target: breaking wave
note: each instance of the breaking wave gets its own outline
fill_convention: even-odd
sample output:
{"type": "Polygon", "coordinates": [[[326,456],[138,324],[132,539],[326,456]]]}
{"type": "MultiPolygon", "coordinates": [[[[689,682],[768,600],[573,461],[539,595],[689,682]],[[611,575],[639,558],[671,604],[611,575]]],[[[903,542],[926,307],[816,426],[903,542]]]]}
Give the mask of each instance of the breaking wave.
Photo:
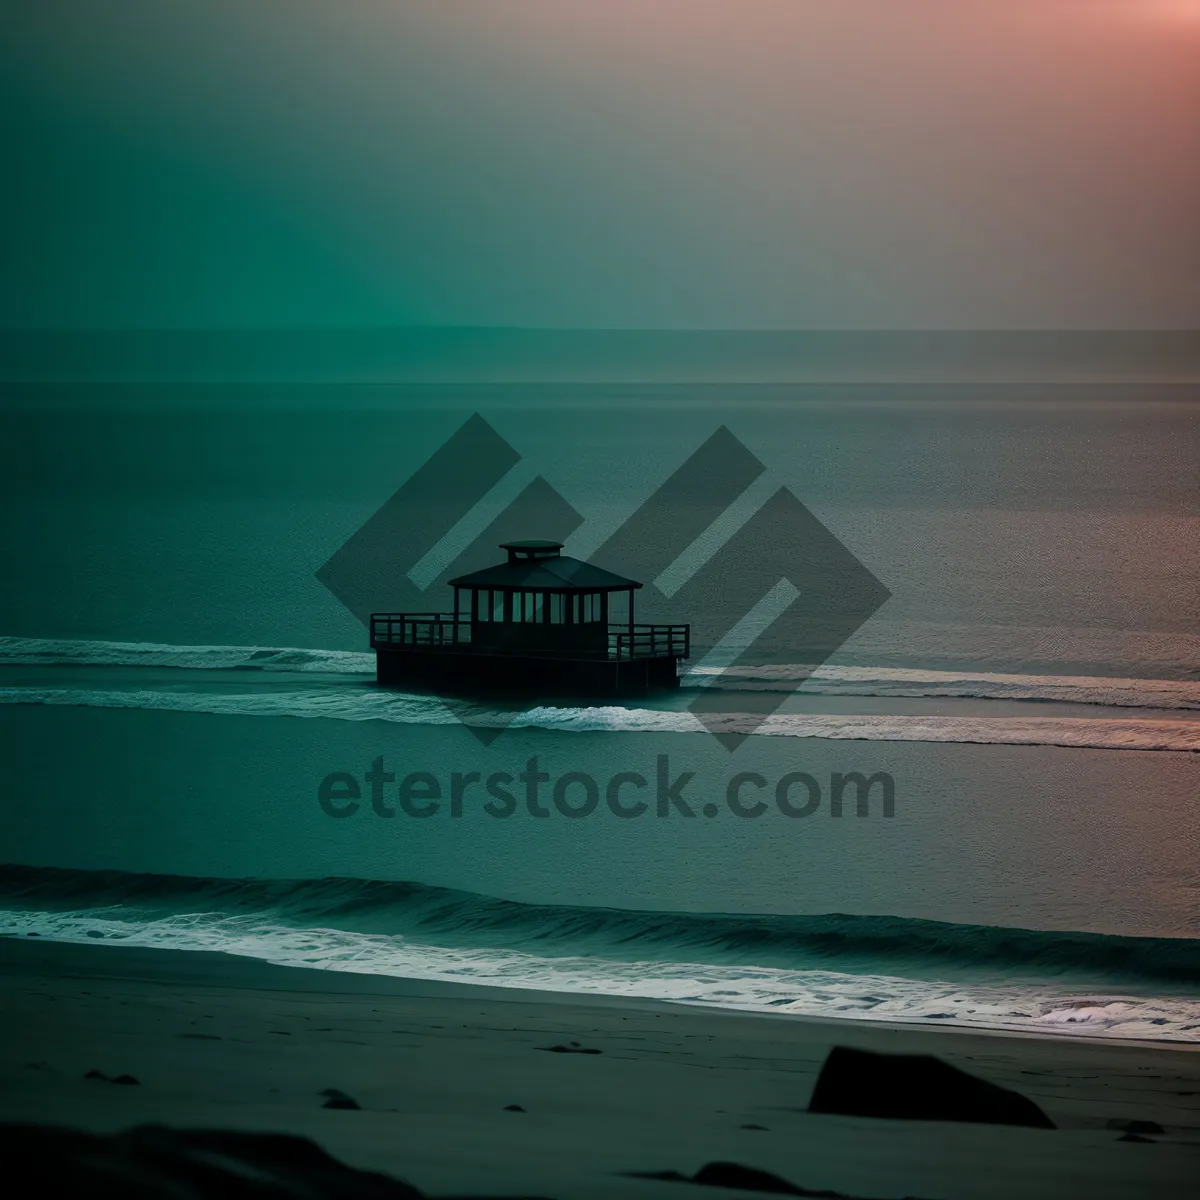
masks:
{"type": "Polygon", "coordinates": [[[689,712],[619,707],[535,707],[515,714],[493,711],[477,705],[459,707],[453,714],[436,698],[391,691],[326,689],[227,694],[219,692],[17,687],[0,689],[0,703],[157,710],[243,716],[316,718],[423,725],[450,725],[465,722],[480,728],[528,728],[577,733],[742,733],[766,736],[844,740],[1030,745],[1152,751],[1200,751],[1200,720],[1054,717],[966,717],[906,715],[775,714],[764,721],[753,713],[706,714],[704,724],[689,712]]]}
{"type": "Polygon", "coordinates": [[[535,706],[516,713],[458,701],[452,714],[438,698],[370,687],[375,662],[372,653],[294,648],[171,645],[0,637],[0,665],[77,666],[104,668],[157,667],[197,673],[197,681],[142,688],[97,671],[94,687],[21,685],[0,688],[0,703],[159,710],[245,716],[316,718],[442,726],[464,721],[481,728],[528,728],[581,733],[752,733],[762,736],[850,740],[1030,745],[1152,751],[1200,751],[1200,720],[1186,714],[1200,710],[1200,682],[1090,677],[1015,675],[872,667],[779,665],[716,670],[697,666],[682,679],[685,688],[715,687],[729,699],[727,712],[706,715],[703,724],[683,707],[535,706]],[[933,697],[1066,702],[1154,712],[1118,716],[1040,715],[863,714],[777,713],[763,721],[750,694],[763,691],[900,698],[933,697]],[[241,672],[236,689],[218,684],[224,672],[241,672]]]}
{"type": "MultiPolygon", "coordinates": [[[[710,686],[718,680],[721,690],[802,692],[812,694],[917,698],[932,697],[1052,701],[1136,708],[1200,710],[1200,681],[1092,676],[1033,675],[865,666],[783,664],[722,669],[694,666],[683,678],[684,687],[710,686]]],[[[320,649],[241,646],[185,646],[151,643],[0,637],[0,664],[147,667],[372,676],[375,668],[374,653],[320,649]]]]}
{"type": "Polygon", "coordinates": [[[307,672],[342,674],[374,674],[375,653],[299,648],[279,648],[244,646],[190,646],[154,643],[11,637],[0,637],[0,664],[148,667],[193,669],[307,672]]]}
{"type": "Polygon", "coordinates": [[[644,912],[520,903],[418,884],[339,879],[299,881],[224,880],[8,866],[0,869],[0,934],[239,954],[283,965],[553,991],[629,996],[777,1013],[1200,1042],[1200,941],[995,928],[870,915],[768,916],[644,912]]]}

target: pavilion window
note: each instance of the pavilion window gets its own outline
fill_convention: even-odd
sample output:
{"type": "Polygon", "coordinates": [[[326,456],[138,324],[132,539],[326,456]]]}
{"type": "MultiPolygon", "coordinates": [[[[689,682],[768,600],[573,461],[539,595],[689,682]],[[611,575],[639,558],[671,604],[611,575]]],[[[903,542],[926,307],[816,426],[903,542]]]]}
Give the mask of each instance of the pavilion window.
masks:
{"type": "Polygon", "coordinates": [[[528,623],[541,623],[543,619],[543,593],[529,592],[513,593],[513,621],[528,623]]]}
{"type": "Polygon", "coordinates": [[[500,622],[504,620],[504,592],[491,589],[478,589],[476,595],[476,620],[483,623],[492,622],[500,622]]]}
{"type": "Polygon", "coordinates": [[[575,618],[577,623],[594,623],[600,621],[600,595],[596,593],[587,593],[576,596],[575,618]]]}
{"type": "Polygon", "coordinates": [[[566,617],[566,607],[565,602],[566,598],[561,594],[551,594],[549,598],[549,622],[556,624],[564,624],[566,617]]]}

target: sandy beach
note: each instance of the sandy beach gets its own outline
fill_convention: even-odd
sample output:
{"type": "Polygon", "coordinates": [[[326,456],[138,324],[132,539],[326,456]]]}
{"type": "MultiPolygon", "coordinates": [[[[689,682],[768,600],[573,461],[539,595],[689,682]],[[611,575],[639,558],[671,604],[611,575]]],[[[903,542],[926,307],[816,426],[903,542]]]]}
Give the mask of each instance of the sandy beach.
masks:
{"type": "Polygon", "coordinates": [[[569,1200],[614,1197],[750,1196],[760,1193],[633,1177],[630,1173],[676,1171],[690,1176],[709,1161],[732,1161],[773,1172],[805,1188],[873,1198],[1174,1197],[1188,1194],[1200,1169],[1200,1055],[1185,1047],[810,1020],[282,967],[221,955],[6,939],[0,942],[0,1120],[47,1122],[109,1133],[144,1123],[300,1133],[351,1166],[388,1172],[431,1194],[539,1195],[569,1200]],[[805,1112],[820,1067],[834,1044],[894,1053],[928,1053],[1034,1100],[1055,1123],[1054,1130],[975,1124],[867,1119],[805,1112]],[[1165,1132],[1147,1141],[1125,1141],[1110,1120],[1156,1121],[1165,1132]],[[333,1087],[355,1099],[358,1110],[325,1109],[322,1092],[333,1087]],[[137,1086],[84,1077],[90,1071],[135,1077],[137,1086]],[[600,1053],[550,1053],[548,1047],[574,1044],[600,1053]]]}

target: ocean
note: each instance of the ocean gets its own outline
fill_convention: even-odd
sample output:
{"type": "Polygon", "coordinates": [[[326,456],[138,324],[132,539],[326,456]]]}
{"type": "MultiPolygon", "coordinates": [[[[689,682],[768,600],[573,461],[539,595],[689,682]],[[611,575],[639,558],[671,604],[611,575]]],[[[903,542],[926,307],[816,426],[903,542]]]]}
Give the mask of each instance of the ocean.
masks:
{"type": "MultiPolygon", "coordinates": [[[[6,464],[0,484],[8,586],[0,590],[0,780],[0,934],[236,952],[290,965],[662,999],[756,1011],[1200,1042],[1200,402],[1187,386],[961,385],[210,385],[13,385],[1,410],[6,464]],[[698,654],[677,697],[637,704],[457,704],[375,688],[362,625],[317,578],[318,569],[476,412],[515,450],[520,462],[434,550],[428,608],[445,608],[437,572],[539,477],[579,516],[566,550],[587,558],[715,429],[727,428],[765,467],[725,524],[680,555],[713,559],[772,493],[786,487],[886,586],[891,598],[817,669],[795,645],[723,669],[698,654]],[[861,805],[850,791],[838,811],[835,776],[879,780],[861,805]],[[633,820],[608,802],[619,775],[639,776],[620,796],[647,804],[633,820]],[[716,689],[721,719],[701,726],[688,704],[716,689]],[[531,759],[545,776],[536,804],[522,788],[531,759]],[[419,804],[399,804],[404,779],[419,776],[419,804]],[[511,807],[484,787],[501,774],[511,807]],[[748,734],[731,750],[713,730],[748,734]],[[764,723],[762,697],[781,702],[764,723]]],[[[721,599],[675,580],[676,594],[708,607],[721,599]]]]}

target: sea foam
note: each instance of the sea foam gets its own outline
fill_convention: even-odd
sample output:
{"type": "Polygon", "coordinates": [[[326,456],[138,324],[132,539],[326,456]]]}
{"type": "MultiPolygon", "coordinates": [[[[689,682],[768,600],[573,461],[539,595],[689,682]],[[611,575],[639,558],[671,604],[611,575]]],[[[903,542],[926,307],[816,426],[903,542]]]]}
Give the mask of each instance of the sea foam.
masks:
{"type": "Polygon", "coordinates": [[[1193,939],[1141,938],[961,925],[900,918],[844,915],[770,916],[643,912],[520,903],[418,884],[339,879],[296,881],[223,880],[4,866],[0,871],[0,935],[230,953],[281,965],[515,988],[651,999],[757,1012],[1200,1043],[1200,1004],[1193,998],[1200,975],[1200,942],[1193,939]]]}

